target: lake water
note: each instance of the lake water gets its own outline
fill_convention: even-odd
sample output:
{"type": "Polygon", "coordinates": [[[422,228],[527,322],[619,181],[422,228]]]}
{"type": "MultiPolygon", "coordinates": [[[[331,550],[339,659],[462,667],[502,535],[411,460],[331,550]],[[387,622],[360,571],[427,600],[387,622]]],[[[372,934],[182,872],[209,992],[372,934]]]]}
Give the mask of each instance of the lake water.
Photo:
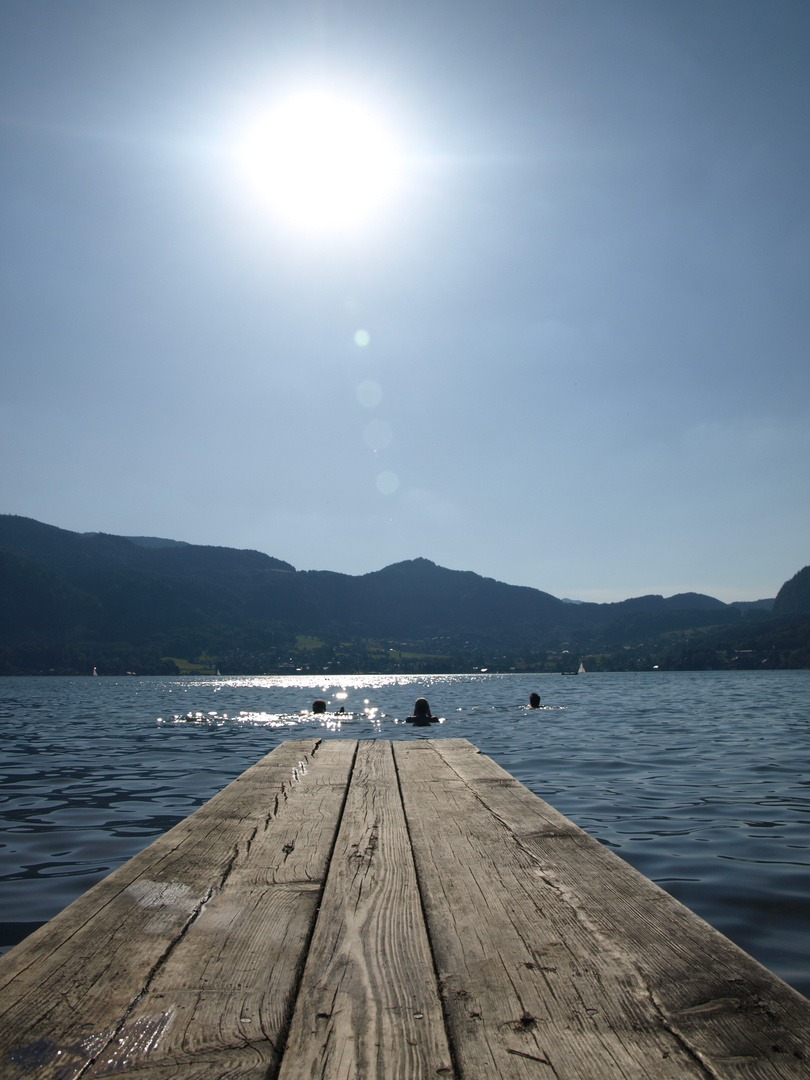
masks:
{"type": "Polygon", "coordinates": [[[283,739],[312,736],[408,739],[427,737],[466,737],[550,803],[665,888],[799,990],[810,997],[810,671],[609,673],[578,675],[357,676],[331,679],[312,677],[0,678],[0,945],[12,945],[196,807],[283,739]],[[404,723],[416,697],[424,695],[443,722],[425,730],[404,723]],[[332,711],[320,716],[310,712],[314,698],[325,697],[332,711]],[[528,709],[530,691],[541,694],[542,708],[528,709]]]}

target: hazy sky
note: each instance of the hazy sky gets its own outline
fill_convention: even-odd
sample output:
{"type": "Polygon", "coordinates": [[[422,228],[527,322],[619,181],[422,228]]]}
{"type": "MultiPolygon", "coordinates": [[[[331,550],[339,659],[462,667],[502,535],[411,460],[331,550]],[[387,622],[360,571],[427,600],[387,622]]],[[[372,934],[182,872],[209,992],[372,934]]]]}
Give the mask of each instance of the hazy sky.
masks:
{"type": "MultiPolygon", "coordinates": [[[[809,383],[810,6],[806,0],[412,0],[396,4],[382,0],[3,0],[0,10],[0,259],[2,267],[0,509],[73,530],[152,535],[265,551],[297,566],[361,574],[413,556],[571,598],[601,600],[696,589],[727,600],[768,597],[809,560],[809,383]],[[258,124],[276,105],[313,88],[372,112],[399,150],[397,181],[363,222],[340,228],[301,228],[245,174],[244,155],[258,124]]],[[[320,176],[338,172],[330,150],[317,147],[320,176]]]]}

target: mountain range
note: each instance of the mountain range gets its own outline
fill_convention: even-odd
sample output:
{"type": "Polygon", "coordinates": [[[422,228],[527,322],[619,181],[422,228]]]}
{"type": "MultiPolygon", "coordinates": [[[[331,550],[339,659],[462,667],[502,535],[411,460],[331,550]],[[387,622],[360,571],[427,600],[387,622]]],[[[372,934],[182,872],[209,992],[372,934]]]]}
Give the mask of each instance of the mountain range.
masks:
{"type": "Polygon", "coordinates": [[[231,671],[340,670],[422,670],[469,670],[475,663],[500,670],[552,662],[561,670],[577,655],[633,650],[653,640],[760,626],[764,620],[810,613],[810,567],[801,571],[772,599],[727,603],[699,593],[642,596],[611,604],[571,603],[537,589],[506,584],[468,571],[449,570],[420,557],[357,576],[325,571],[298,571],[290,563],[256,551],[195,545],[170,539],[73,532],[14,515],[0,515],[0,672],[128,670],[130,664],[143,673],[227,666],[231,671]]]}

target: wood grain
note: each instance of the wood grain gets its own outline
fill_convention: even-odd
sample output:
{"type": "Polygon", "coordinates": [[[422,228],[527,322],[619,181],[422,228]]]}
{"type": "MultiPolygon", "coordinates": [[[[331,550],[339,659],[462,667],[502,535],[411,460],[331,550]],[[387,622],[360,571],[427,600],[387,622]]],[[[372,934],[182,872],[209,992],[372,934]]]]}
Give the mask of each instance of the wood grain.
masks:
{"type": "MultiPolygon", "coordinates": [[[[449,1034],[462,1077],[576,1077],[580,1080],[601,1080],[605,1077],[670,1079],[706,1077],[705,1071],[665,1026],[639,974],[609,942],[594,939],[579,912],[541,879],[534,857],[518,844],[507,825],[483,804],[480,797],[429,744],[397,743],[395,753],[430,937],[442,985],[449,1034]]],[[[540,812],[536,824],[547,828],[549,815],[540,812]]],[[[498,786],[499,798],[504,799],[508,787],[498,786]]]]}
{"type": "Polygon", "coordinates": [[[426,935],[390,742],[371,741],[360,743],[347,801],[278,1080],[324,1077],[337,1080],[357,1077],[402,1080],[453,1075],[433,966],[426,935]]]}
{"type": "MultiPolygon", "coordinates": [[[[604,957],[618,957],[647,1003],[648,1018],[671,1034],[689,1057],[715,1078],[789,1079],[810,1076],[808,1041],[810,1030],[810,1003],[680,903],[555,811],[469,743],[437,740],[433,748],[482,808],[487,807],[507,832],[511,843],[533,859],[536,898],[542,898],[547,915],[568,947],[579,939],[589,943],[593,960],[600,968],[604,957]],[[575,915],[579,928],[566,919],[566,908],[575,915]]],[[[610,1010],[604,1013],[614,1031],[623,1021],[610,1010]]],[[[634,1011],[627,1014],[636,1023],[634,1011]]]]}
{"type": "Polygon", "coordinates": [[[74,1077],[142,1068],[197,1076],[265,1075],[284,1038],[356,751],[352,740],[287,742],[144,851],[129,861],[0,961],[0,1056],[5,1076],[74,1077]],[[223,1051],[233,1049],[226,1068],[223,1051]],[[209,1050],[217,1065],[205,1064],[209,1050]]]}

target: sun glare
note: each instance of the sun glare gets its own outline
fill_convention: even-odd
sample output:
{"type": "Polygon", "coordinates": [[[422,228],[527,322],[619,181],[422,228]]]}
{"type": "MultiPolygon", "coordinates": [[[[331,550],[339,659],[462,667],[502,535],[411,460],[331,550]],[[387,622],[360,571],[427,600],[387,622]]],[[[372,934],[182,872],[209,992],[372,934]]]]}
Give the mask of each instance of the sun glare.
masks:
{"type": "Polygon", "coordinates": [[[401,180],[402,156],[380,117],[359,103],[326,91],[314,90],[293,95],[281,101],[252,127],[241,147],[240,158],[247,180],[257,194],[283,222],[310,233],[339,232],[360,226],[373,217],[386,202],[401,180]]]}

